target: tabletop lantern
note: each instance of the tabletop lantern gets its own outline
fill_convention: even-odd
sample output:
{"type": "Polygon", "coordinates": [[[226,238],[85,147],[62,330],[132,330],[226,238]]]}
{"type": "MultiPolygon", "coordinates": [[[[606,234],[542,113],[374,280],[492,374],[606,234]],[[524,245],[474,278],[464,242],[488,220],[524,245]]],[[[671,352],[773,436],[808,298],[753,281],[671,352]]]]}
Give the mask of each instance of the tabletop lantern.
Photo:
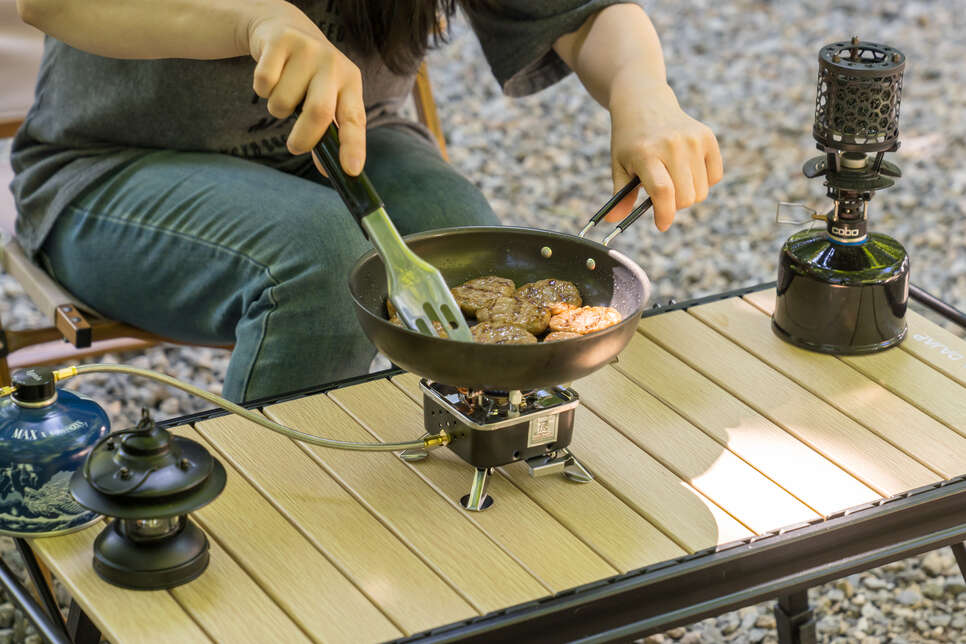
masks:
{"type": "MultiPolygon", "coordinates": [[[[909,288],[909,259],[902,244],[888,236],[868,231],[868,205],[874,192],[892,186],[901,171],[883,157],[899,148],[898,118],[905,56],[895,48],[854,38],[849,41],[830,44],[820,49],[818,82],[813,136],[823,154],[806,162],[802,171],[808,179],[821,176],[834,205],[827,214],[812,217],[826,221],[826,229],[795,232],[781,249],[777,285],[777,299],[771,327],[780,338],[803,348],[831,354],[862,354],[883,350],[901,342],[907,330],[905,319],[909,288]]],[[[794,204],[779,204],[779,221],[783,208],[794,204]]]]}
{"type": "Polygon", "coordinates": [[[93,447],[84,467],[76,471],[70,480],[70,491],[78,503],[95,512],[115,518],[97,537],[94,544],[94,568],[100,577],[112,584],[131,589],[163,589],[183,584],[199,576],[207,567],[209,559],[207,536],[186,515],[212,501],[225,487],[226,470],[201,444],[158,428],[144,409],[141,420],[135,428],[107,435],[93,447]]]}

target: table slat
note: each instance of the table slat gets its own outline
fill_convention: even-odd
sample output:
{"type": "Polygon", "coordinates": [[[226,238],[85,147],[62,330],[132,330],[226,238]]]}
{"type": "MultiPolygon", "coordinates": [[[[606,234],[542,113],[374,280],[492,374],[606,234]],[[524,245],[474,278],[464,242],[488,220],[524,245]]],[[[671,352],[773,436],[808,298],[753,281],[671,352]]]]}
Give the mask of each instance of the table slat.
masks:
{"type": "MultiPolygon", "coordinates": [[[[597,481],[586,484],[576,484],[559,475],[532,477],[524,463],[514,463],[500,469],[510,480],[568,529],[579,536],[598,554],[621,572],[684,555],[687,552],[662,533],[639,514],[615,496],[597,481]]],[[[422,401],[418,388],[418,377],[411,374],[405,374],[392,379],[419,405],[422,401]]]]}
{"type": "MultiPolygon", "coordinates": [[[[738,297],[695,308],[691,314],[823,400],[946,479],[966,471],[966,439],[850,366],[852,361],[839,360],[834,356],[805,350],[783,341],[772,332],[770,316],[738,297]],[[916,427],[915,435],[909,432],[908,427],[916,427]]],[[[948,382],[946,378],[907,353],[899,351],[887,351],[880,355],[889,354],[890,370],[906,362],[932,371],[936,377],[948,382]]],[[[830,453],[830,458],[842,458],[830,453]]]]}
{"type": "MultiPolygon", "coordinates": [[[[424,461],[410,466],[433,485],[460,512],[476,524],[555,592],[615,574],[616,570],[502,475],[498,473],[491,475],[487,490],[496,500],[486,512],[468,513],[458,505],[458,499],[469,492],[473,469],[448,449],[437,449],[424,461]]],[[[351,414],[380,440],[390,442],[412,439],[424,433],[422,410],[406,395],[386,380],[379,380],[329,392],[330,397],[351,414]]]]}
{"type": "Polygon", "coordinates": [[[162,633],[173,642],[199,643],[212,641],[168,591],[132,591],[116,587],[105,582],[97,576],[92,567],[93,542],[107,522],[99,522],[81,531],[57,537],[30,540],[31,547],[36,554],[60,580],[108,641],[115,642],[151,644],[157,642],[158,634],[162,633]]]}
{"type": "Polygon", "coordinates": [[[682,479],[687,481],[718,504],[747,527],[759,534],[780,527],[818,518],[819,515],[723,447],[612,367],[607,367],[577,381],[574,386],[587,406],[682,479]]]}
{"type": "MultiPolygon", "coordinates": [[[[964,439],[958,436],[952,439],[943,438],[944,429],[936,429],[940,422],[966,438],[966,388],[951,379],[948,373],[952,368],[941,361],[947,360],[939,350],[925,354],[932,360],[924,361],[921,347],[916,347],[917,338],[934,337],[921,332],[918,326],[930,321],[909,311],[909,330],[906,338],[896,350],[888,350],[862,356],[838,356],[839,360],[890,391],[897,397],[935,419],[923,419],[921,414],[897,415],[891,425],[898,434],[907,438],[918,452],[937,459],[936,452],[945,453],[943,473],[947,477],[959,475],[966,470],[964,439]],[[907,429],[916,426],[916,435],[910,435],[907,429]],[[908,346],[919,351],[897,350],[908,346]]],[[[769,316],[774,307],[774,294],[764,293],[748,301],[769,316]]],[[[966,341],[947,346],[960,347],[966,353],[966,341]]],[[[960,340],[953,335],[949,342],[960,340]]]]}
{"type": "MultiPolygon", "coordinates": [[[[409,546],[480,612],[488,612],[548,595],[549,590],[493,541],[477,526],[392,453],[353,452],[305,445],[304,450],[409,546]]],[[[277,421],[303,431],[351,441],[374,442],[373,437],[325,395],[289,401],[266,408],[265,414],[277,421]]],[[[439,611],[440,623],[452,621],[452,615],[439,611]]],[[[422,595],[430,605],[435,606],[436,596],[422,595]]],[[[346,534],[344,538],[367,542],[356,534],[346,534]]]]}
{"type": "Polygon", "coordinates": [[[660,346],[703,374],[767,418],[785,429],[843,467],[872,488],[884,495],[891,495],[927,484],[939,479],[938,475],[780,373],[687,313],[676,311],[643,320],[640,329],[660,346]]]}
{"type": "Polygon", "coordinates": [[[961,385],[966,387],[966,341],[914,311],[907,310],[907,322],[909,326],[909,333],[900,347],[947,375],[961,385]]]}
{"type": "MultiPolygon", "coordinates": [[[[228,463],[224,463],[228,472],[226,487],[215,501],[197,511],[194,515],[200,526],[240,563],[265,592],[307,633],[321,641],[382,641],[399,637],[403,634],[337,569],[228,463]]],[[[214,452],[214,447],[188,426],[175,429],[178,434],[201,443],[214,452]]]]}
{"type": "MultiPolygon", "coordinates": [[[[170,592],[178,602],[215,641],[230,644],[238,642],[311,642],[306,635],[247,574],[216,540],[209,538],[210,550],[210,562],[205,572],[190,583],[173,588],[170,592]]],[[[167,630],[163,628],[154,634],[156,642],[158,633],[168,634],[167,630]]],[[[127,607],[126,598],[117,607],[127,607]]]]}
{"type": "Polygon", "coordinates": [[[786,490],[823,515],[877,499],[880,495],[847,472],[785,431],[643,336],[638,333],[622,354],[616,368],[650,393],[658,397],[684,417],[786,490]]]}
{"type": "Polygon", "coordinates": [[[222,458],[239,472],[322,553],[390,618],[408,634],[438,626],[440,611],[466,619],[478,613],[445,583],[435,571],[420,559],[307,454],[289,439],[236,416],[226,416],[198,423],[197,428],[222,458]],[[425,599],[431,596],[437,599],[431,604],[425,599]],[[357,535],[367,535],[363,541],[357,535]]]}

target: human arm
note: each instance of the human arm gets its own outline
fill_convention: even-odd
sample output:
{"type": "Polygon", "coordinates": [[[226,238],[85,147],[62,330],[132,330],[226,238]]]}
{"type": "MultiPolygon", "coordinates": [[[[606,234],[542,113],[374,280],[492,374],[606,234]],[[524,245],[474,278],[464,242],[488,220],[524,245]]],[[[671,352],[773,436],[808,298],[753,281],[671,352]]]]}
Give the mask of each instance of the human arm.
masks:
{"type": "Polygon", "coordinates": [[[246,3],[233,0],[173,0],[162,5],[155,0],[17,0],[18,12],[25,22],[76,48],[101,56],[134,59],[180,58],[215,59],[250,55],[256,60],[252,89],[267,101],[268,111],[277,118],[287,118],[304,99],[302,111],[287,140],[288,149],[295,155],[310,151],[334,117],[340,124],[340,161],[348,174],[359,174],[365,158],[365,113],[360,72],[357,67],[326,39],[316,25],[301,11],[285,0],[254,0],[246,3]]]}
{"type": "MultiPolygon", "coordinates": [[[[612,123],[611,146],[612,170],[615,192],[635,175],[639,177],[645,190],[654,202],[655,224],[664,231],[671,225],[676,211],[706,199],[709,187],[722,179],[722,163],[716,139],[710,129],[684,112],[667,82],[663,57],[657,33],[643,9],[635,4],[611,5],[592,15],[575,31],[559,37],[553,44],[554,51],[578,76],[593,98],[610,111],[612,123]]],[[[607,216],[612,222],[628,214],[636,196],[636,190],[607,216]]]]}

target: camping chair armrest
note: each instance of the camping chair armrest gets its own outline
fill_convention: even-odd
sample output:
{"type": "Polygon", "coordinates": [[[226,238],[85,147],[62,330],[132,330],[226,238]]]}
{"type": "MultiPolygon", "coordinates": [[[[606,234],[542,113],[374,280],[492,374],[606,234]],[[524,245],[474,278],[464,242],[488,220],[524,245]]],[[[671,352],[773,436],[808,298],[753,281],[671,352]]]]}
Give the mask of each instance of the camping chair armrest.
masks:
{"type": "Polygon", "coordinates": [[[0,264],[21,286],[34,304],[51,323],[58,328],[67,340],[80,349],[91,345],[91,326],[80,310],[81,304],[38,266],[31,261],[16,239],[10,239],[4,243],[0,252],[0,264]]]}

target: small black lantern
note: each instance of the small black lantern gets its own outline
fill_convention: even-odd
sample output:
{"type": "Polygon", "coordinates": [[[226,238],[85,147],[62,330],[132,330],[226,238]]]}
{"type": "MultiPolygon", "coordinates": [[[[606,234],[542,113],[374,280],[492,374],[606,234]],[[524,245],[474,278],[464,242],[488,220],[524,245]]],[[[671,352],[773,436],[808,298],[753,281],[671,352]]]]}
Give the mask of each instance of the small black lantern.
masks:
{"type": "Polygon", "coordinates": [[[109,434],[95,444],[83,467],[74,473],[70,482],[70,492],[78,503],[94,512],[116,518],[97,537],[94,544],[93,566],[97,574],[107,582],[124,588],[150,590],[170,588],[193,580],[206,569],[209,559],[209,543],[203,531],[187,517],[188,513],[209,503],[224,489],[227,471],[201,444],[157,427],[146,411],[142,409],[142,417],[135,428],[109,434]]]}

